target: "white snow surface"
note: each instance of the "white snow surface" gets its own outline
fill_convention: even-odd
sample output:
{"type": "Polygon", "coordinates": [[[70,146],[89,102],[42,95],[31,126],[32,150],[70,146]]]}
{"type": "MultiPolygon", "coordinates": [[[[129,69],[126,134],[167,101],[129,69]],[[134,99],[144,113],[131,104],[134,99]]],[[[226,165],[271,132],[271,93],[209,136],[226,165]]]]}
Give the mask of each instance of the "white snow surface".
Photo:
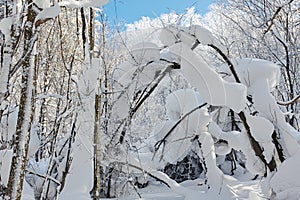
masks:
{"type": "Polygon", "coordinates": [[[113,77],[114,81],[114,98],[115,102],[112,108],[112,112],[116,118],[123,118],[127,116],[130,108],[132,99],[135,94],[144,90],[157,76],[166,66],[160,63],[154,62],[146,63],[150,61],[159,59],[159,50],[156,46],[152,46],[152,44],[147,44],[153,47],[145,50],[138,48],[132,52],[132,56],[136,59],[131,58],[130,62],[128,61],[121,64],[115,69],[113,77]]]}
{"type": "Polygon", "coordinates": [[[224,51],[225,50],[224,48],[213,35],[211,32],[202,26],[198,25],[193,25],[191,26],[179,28],[172,26],[168,26],[160,30],[159,37],[163,45],[168,46],[170,46],[180,41],[182,42],[191,48],[196,41],[197,40],[202,45],[208,45],[212,44],[224,51]]]}
{"type": "Polygon", "coordinates": [[[148,42],[141,42],[143,43],[139,43],[130,48],[131,49],[129,58],[129,62],[130,62],[135,65],[140,65],[138,64],[146,63],[150,61],[158,61],[160,58],[160,50],[158,46],[156,44],[148,42]]]}
{"type": "Polygon", "coordinates": [[[59,199],[64,200],[68,200],[70,199],[75,200],[79,200],[90,199],[90,195],[89,192],[92,188],[93,184],[93,163],[92,154],[91,149],[92,151],[92,146],[91,141],[89,137],[81,133],[76,135],[76,141],[74,145],[73,155],[73,159],[70,171],[66,181],[67,181],[65,187],[62,192],[59,196],[59,199]]]}
{"type": "Polygon", "coordinates": [[[275,199],[278,200],[296,200],[300,199],[300,177],[299,168],[300,158],[300,154],[298,153],[287,159],[278,167],[278,170],[271,179],[270,181],[270,185],[276,195],[275,199]]]}
{"type": "Polygon", "coordinates": [[[270,162],[273,156],[275,147],[272,141],[272,135],[274,131],[274,128],[272,123],[268,120],[262,117],[256,116],[246,115],[247,120],[248,124],[250,127],[251,134],[260,145],[263,149],[263,153],[268,163],[270,162]]]}
{"type": "Polygon", "coordinates": [[[72,8],[89,7],[99,7],[104,5],[108,3],[110,1],[108,0],[83,0],[79,1],[73,0],[65,0],[58,3],[60,4],[58,5],[67,7],[72,8]]]}
{"type": "Polygon", "coordinates": [[[50,0],[33,0],[33,1],[38,7],[43,9],[47,8],[51,6],[50,0]]]}
{"type": "Polygon", "coordinates": [[[177,40],[176,35],[175,33],[174,35],[174,32],[168,29],[163,28],[162,30],[161,28],[159,35],[159,39],[162,43],[162,44],[166,46],[170,46],[176,43],[177,40]]]}
{"type": "Polygon", "coordinates": [[[7,185],[9,177],[11,161],[12,160],[13,152],[12,150],[1,150],[0,153],[0,167],[1,179],[1,183],[7,185]]]}
{"type": "Polygon", "coordinates": [[[8,18],[4,18],[0,20],[0,31],[5,35],[5,39],[8,40],[10,40],[10,35],[11,27],[13,22],[13,18],[11,17],[6,17],[8,18]]]}
{"type": "Polygon", "coordinates": [[[259,115],[267,119],[274,124],[275,127],[280,131],[281,139],[283,143],[283,148],[285,155],[290,156],[300,152],[300,144],[299,146],[300,139],[300,135],[298,131],[297,131],[286,122],[284,114],[280,109],[275,99],[271,94],[269,90],[268,82],[266,79],[260,78],[254,82],[253,87],[256,90],[253,90],[253,96],[252,94],[255,109],[257,110],[259,115]]]}
{"type": "Polygon", "coordinates": [[[225,81],[210,67],[204,62],[202,58],[195,53],[186,45],[182,43],[178,43],[170,47],[170,52],[176,56],[181,57],[181,69],[183,74],[186,78],[191,84],[193,86],[197,88],[201,96],[208,103],[212,105],[219,106],[226,106],[232,109],[236,112],[239,112],[243,110],[246,104],[246,88],[244,85],[236,83],[232,83],[225,81]]]}
{"type": "MultiPolygon", "coordinates": [[[[261,190],[258,181],[246,182],[241,182],[233,178],[223,174],[221,171],[216,171],[212,168],[208,168],[211,170],[209,175],[211,181],[210,183],[211,189],[207,190],[207,186],[203,184],[203,179],[198,179],[191,181],[186,181],[180,184],[175,181],[171,179],[164,173],[156,170],[152,168],[148,165],[141,162],[135,158],[130,155],[127,161],[131,164],[135,166],[141,167],[152,175],[162,180],[170,186],[168,190],[164,185],[156,183],[150,185],[150,186],[140,190],[139,191],[143,199],[148,200],[174,200],[172,199],[184,200],[207,199],[220,200],[243,199],[260,200],[264,199],[261,193],[261,190]],[[217,176],[221,175],[221,177],[217,176]]],[[[121,200],[136,199],[140,199],[135,195],[122,198],[117,198],[121,200]]],[[[205,155],[212,152],[212,151],[208,149],[204,149],[205,155]]],[[[210,165],[211,160],[209,159],[207,164],[210,165]]],[[[204,139],[203,142],[209,142],[204,139]]]]}
{"type": "Polygon", "coordinates": [[[39,20],[47,19],[51,19],[57,17],[59,14],[61,10],[60,6],[57,4],[56,4],[53,6],[44,8],[36,17],[35,22],[37,22],[39,20]]]}
{"type": "MultiPolygon", "coordinates": [[[[280,72],[280,67],[274,63],[271,62],[266,60],[251,58],[243,58],[239,59],[233,59],[231,60],[233,64],[239,78],[242,84],[243,83],[248,89],[248,94],[252,94],[254,90],[257,90],[254,84],[257,80],[262,79],[267,80],[269,91],[273,91],[275,87],[279,82],[280,72]]],[[[220,67],[226,72],[229,72],[229,66],[225,65],[220,67]]],[[[232,79],[231,80],[235,82],[232,77],[232,79]]]]}
{"type": "Polygon", "coordinates": [[[236,150],[241,151],[243,152],[246,158],[246,168],[254,175],[258,174],[263,175],[265,169],[264,165],[258,158],[255,154],[252,148],[246,133],[244,129],[240,132],[236,131],[224,132],[221,129],[215,122],[211,122],[209,125],[209,131],[214,137],[218,139],[222,139],[228,142],[228,146],[236,150]]]}
{"type": "MultiPolygon", "coordinates": [[[[171,133],[166,139],[167,143],[166,144],[163,148],[163,153],[156,155],[159,160],[163,157],[163,161],[173,163],[183,158],[187,154],[191,147],[191,139],[197,134],[207,131],[207,127],[206,127],[210,120],[210,118],[207,112],[207,109],[204,105],[204,107],[192,113],[181,122],[171,133]]],[[[185,115],[198,106],[202,105],[204,103],[198,92],[191,89],[182,89],[174,92],[169,95],[166,100],[166,109],[167,115],[169,119],[162,125],[158,126],[154,132],[155,137],[157,141],[161,140],[175,125],[177,121],[182,119],[185,115]]]]}

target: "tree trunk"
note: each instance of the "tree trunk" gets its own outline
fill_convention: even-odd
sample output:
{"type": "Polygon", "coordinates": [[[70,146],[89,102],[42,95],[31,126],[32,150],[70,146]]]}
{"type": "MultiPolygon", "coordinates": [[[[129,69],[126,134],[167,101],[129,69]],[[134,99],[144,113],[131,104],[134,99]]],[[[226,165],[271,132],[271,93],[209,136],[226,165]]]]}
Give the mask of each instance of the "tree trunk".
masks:
{"type": "Polygon", "coordinates": [[[91,197],[95,200],[101,199],[100,198],[100,170],[101,172],[100,165],[100,129],[101,107],[101,94],[95,94],[95,112],[94,131],[94,156],[93,160],[94,164],[94,173],[93,188],[91,192],[91,197]]]}
{"type": "MultiPolygon", "coordinates": [[[[28,57],[27,55],[22,62],[22,78],[21,93],[19,110],[16,130],[15,137],[13,143],[13,152],[14,152],[11,164],[10,174],[8,184],[7,196],[11,199],[16,200],[20,200],[22,192],[24,176],[26,166],[28,150],[28,146],[30,138],[30,128],[32,120],[33,96],[33,89],[34,63],[34,57],[31,53],[28,57]]],[[[27,19],[25,24],[24,39],[24,52],[31,51],[33,47],[32,42],[34,42],[33,35],[33,26],[36,15],[35,11],[33,9],[32,1],[28,0],[28,8],[27,19]]]]}
{"type": "MultiPolygon", "coordinates": [[[[94,109],[95,113],[94,120],[94,129],[93,144],[94,148],[93,163],[94,170],[93,181],[93,187],[90,193],[91,193],[91,197],[95,200],[101,199],[100,198],[100,170],[101,172],[100,165],[100,141],[101,119],[101,94],[98,93],[100,92],[96,92],[95,95],[95,104],[94,109]]],[[[93,63],[92,63],[94,47],[94,11],[91,7],[89,10],[89,16],[90,14],[88,27],[89,49],[90,67],[92,68],[93,63]]],[[[101,88],[100,85],[99,88],[101,88]]],[[[98,89],[95,90],[98,91],[98,89]]]]}

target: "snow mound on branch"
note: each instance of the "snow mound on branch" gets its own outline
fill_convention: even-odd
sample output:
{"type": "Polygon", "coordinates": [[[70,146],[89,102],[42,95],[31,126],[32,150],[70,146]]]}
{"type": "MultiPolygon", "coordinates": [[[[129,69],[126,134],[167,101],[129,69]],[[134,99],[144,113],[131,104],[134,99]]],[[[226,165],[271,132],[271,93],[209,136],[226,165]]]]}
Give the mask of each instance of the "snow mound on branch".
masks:
{"type": "Polygon", "coordinates": [[[117,81],[118,80],[127,72],[132,69],[133,65],[132,67],[132,64],[127,61],[126,61],[122,63],[121,64],[114,68],[113,75],[113,80],[117,81]]]}
{"type": "Polygon", "coordinates": [[[249,140],[245,131],[246,130],[242,130],[241,132],[236,131],[224,132],[221,129],[215,122],[211,122],[209,125],[209,131],[215,138],[224,140],[228,142],[228,146],[236,150],[241,151],[243,152],[246,158],[246,168],[254,175],[258,174],[263,175],[265,170],[264,164],[259,160],[257,158],[252,148],[249,140]]]}
{"type": "Polygon", "coordinates": [[[177,40],[176,35],[172,30],[166,29],[165,28],[161,30],[159,34],[159,38],[163,45],[168,46],[170,46],[176,43],[177,40]]]}
{"type": "Polygon", "coordinates": [[[265,60],[249,58],[245,58],[241,59],[237,59],[233,60],[233,63],[239,77],[240,81],[248,87],[248,93],[252,94],[255,89],[253,86],[254,82],[259,79],[266,79],[268,83],[269,91],[273,91],[275,87],[279,82],[280,74],[280,67],[274,63],[265,60]]]}
{"type": "Polygon", "coordinates": [[[268,81],[265,79],[261,78],[256,80],[253,84],[253,93],[252,97],[253,97],[254,106],[258,112],[258,115],[267,119],[272,122],[277,122],[273,124],[278,130],[280,134],[280,140],[285,145],[282,145],[284,154],[290,156],[300,152],[300,137],[299,132],[295,130],[292,126],[286,123],[285,116],[279,107],[275,99],[272,95],[269,90],[268,81]]]}
{"type": "Polygon", "coordinates": [[[166,101],[166,108],[168,117],[172,120],[177,120],[181,118],[183,114],[188,112],[194,108],[198,105],[203,104],[204,102],[200,96],[199,93],[191,89],[181,89],[183,90],[178,90],[168,95],[166,101]]]}
{"type": "MultiPolygon", "coordinates": [[[[210,120],[210,118],[205,107],[198,109],[191,113],[184,119],[182,118],[186,115],[191,111],[204,103],[199,93],[191,89],[183,89],[175,91],[168,96],[166,102],[167,115],[169,119],[162,125],[157,128],[154,132],[158,141],[164,138],[168,132],[172,129],[179,120],[183,120],[179,124],[166,139],[165,145],[163,149],[162,155],[165,161],[172,163],[177,161],[182,158],[187,154],[191,147],[191,141],[195,135],[207,131],[207,127],[206,127],[210,120]]],[[[156,156],[160,159],[162,157],[156,156]]]]}
{"type": "Polygon", "coordinates": [[[278,168],[278,170],[271,179],[270,181],[270,185],[273,190],[276,194],[276,200],[296,200],[300,199],[300,175],[298,167],[300,162],[300,155],[299,153],[285,160],[278,168]]]}
{"type": "Polygon", "coordinates": [[[275,149],[275,147],[272,141],[272,135],[274,131],[274,127],[272,123],[268,120],[262,117],[256,116],[247,115],[247,121],[250,127],[250,128],[252,135],[259,143],[263,148],[263,153],[265,156],[267,162],[269,163],[271,160],[273,156],[273,153],[275,149]]]}
{"type": "Polygon", "coordinates": [[[51,5],[50,0],[34,0],[33,2],[40,8],[44,9],[50,7],[51,5]]]}
{"type": "Polygon", "coordinates": [[[171,53],[181,59],[181,69],[183,74],[186,78],[192,85],[192,86],[196,87],[203,98],[206,102],[212,105],[219,106],[226,106],[232,109],[236,112],[239,112],[243,110],[246,104],[246,89],[244,85],[236,83],[232,83],[225,81],[210,67],[195,53],[186,45],[182,43],[177,43],[169,48],[171,53]]]}
{"type": "Polygon", "coordinates": [[[192,25],[187,29],[190,34],[195,35],[195,36],[199,41],[201,44],[206,45],[210,44],[214,44],[218,43],[216,38],[214,37],[210,31],[203,27],[198,25],[192,25]]]}
{"type": "Polygon", "coordinates": [[[187,45],[187,46],[192,47],[196,42],[197,39],[199,43],[203,45],[211,45],[211,44],[216,46],[224,51],[224,48],[213,35],[210,31],[203,27],[199,25],[191,25],[193,26],[178,28],[171,26],[169,26],[161,30],[159,36],[160,41],[161,40],[162,44],[166,46],[170,46],[180,41],[187,45]]]}
{"type": "Polygon", "coordinates": [[[158,46],[156,44],[148,42],[144,42],[134,45],[131,49],[130,54],[129,58],[131,59],[128,61],[134,64],[137,65],[150,62],[157,61],[160,59],[160,50],[158,46]]]}
{"type": "Polygon", "coordinates": [[[11,27],[13,22],[13,18],[12,17],[8,17],[6,18],[2,18],[4,19],[0,20],[0,31],[5,35],[5,39],[8,40],[10,39],[11,27]]]}
{"type": "Polygon", "coordinates": [[[38,14],[35,20],[36,23],[39,20],[47,19],[51,19],[57,17],[59,14],[61,10],[59,5],[56,4],[56,5],[49,7],[46,8],[38,14]]]}
{"type": "Polygon", "coordinates": [[[166,66],[163,64],[156,62],[149,62],[152,61],[159,60],[160,55],[160,51],[157,46],[151,43],[148,43],[141,47],[131,52],[132,57],[130,61],[131,62],[127,61],[119,65],[115,70],[113,76],[114,86],[115,84],[114,105],[112,111],[117,118],[123,118],[127,116],[130,109],[132,102],[133,98],[136,98],[136,94],[145,93],[148,91],[147,88],[156,78],[166,66]],[[147,44],[149,48],[143,49],[147,44]]]}

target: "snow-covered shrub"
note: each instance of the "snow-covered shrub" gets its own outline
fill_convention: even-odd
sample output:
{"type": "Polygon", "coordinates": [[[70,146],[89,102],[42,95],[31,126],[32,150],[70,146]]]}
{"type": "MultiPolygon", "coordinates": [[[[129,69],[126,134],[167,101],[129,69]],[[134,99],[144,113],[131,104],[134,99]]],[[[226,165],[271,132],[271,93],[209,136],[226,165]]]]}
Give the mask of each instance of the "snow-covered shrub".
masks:
{"type": "MultiPolygon", "coordinates": [[[[179,186],[168,178],[173,178],[179,182],[186,179],[185,175],[189,173],[184,167],[188,162],[189,153],[192,149],[200,160],[205,175],[201,177],[199,172],[194,178],[204,178],[210,194],[224,194],[230,193],[234,196],[236,191],[228,189],[237,184],[238,180],[234,180],[226,175],[242,176],[246,173],[250,173],[252,178],[257,176],[269,177],[276,173],[275,169],[280,165],[284,158],[295,155],[299,150],[297,131],[290,126],[285,120],[284,115],[271,93],[278,83],[280,73],[277,65],[266,60],[245,58],[241,59],[231,59],[227,57],[222,46],[206,29],[196,26],[177,28],[170,26],[162,29],[159,37],[162,47],[146,42],[135,45],[129,54],[130,60],[118,66],[114,79],[115,101],[112,105],[112,116],[115,122],[112,127],[111,145],[117,146],[119,156],[110,161],[125,165],[127,170],[140,171],[153,177],[168,185],[171,189],[179,186]],[[164,117],[157,121],[153,121],[148,119],[146,123],[135,118],[139,110],[143,108],[149,109],[150,101],[159,89],[175,74],[180,74],[189,84],[185,87],[167,93],[163,102],[165,109],[164,117]],[[214,49],[224,60],[226,64],[219,66],[211,66],[205,62],[197,50],[198,45],[214,49]],[[158,124],[144,132],[142,128],[144,124],[150,124],[158,121],[158,124]],[[179,176],[174,175],[178,166],[183,175],[179,176]],[[217,67],[219,74],[227,74],[224,78],[215,71],[217,67]],[[170,177],[158,170],[164,170],[170,177]],[[231,187],[224,186],[225,183],[231,187]],[[275,137],[280,134],[280,138],[275,137]]],[[[268,191],[280,192],[274,185],[270,184],[265,191],[269,195],[268,191]]],[[[191,196],[184,189],[175,192],[187,197],[191,196]]],[[[143,109],[143,117],[147,117],[148,112],[143,109]]]]}

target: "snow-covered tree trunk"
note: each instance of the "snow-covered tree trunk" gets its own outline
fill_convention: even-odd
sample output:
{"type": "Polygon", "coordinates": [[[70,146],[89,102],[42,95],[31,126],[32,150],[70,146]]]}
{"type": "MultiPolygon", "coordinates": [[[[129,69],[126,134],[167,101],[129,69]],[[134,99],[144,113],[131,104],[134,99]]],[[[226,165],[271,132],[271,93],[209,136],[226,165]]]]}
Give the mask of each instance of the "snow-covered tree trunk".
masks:
{"type": "Polygon", "coordinates": [[[1,47],[1,51],[0,56],[1,54],[0,62],[1,60],[0,67],[0,119],[2,115],[4,110],[4,106],[2,105],[1,105],[7,97],[8,95],[8,88],[10,72],[10,69],[12,61],[13,54],[13,50],[15,47],[20,34],[20,24],[22,23],[20,15],[21,9],[21,5],[20,0],[15,0],[14,2],[12,11],[13,15],[11,16],[8,15],[9,12],[8,7],[8,2],[5,2],[6,9],[5,14],[5,18],[1,19],[0,22],[0,31],[2,34],[2,38],[3,42],[0,46],[1,47]]]}
{"type": "MultiPolygon", "coordinates": [[[[14,152],[12,160],[9,179],[8,184],[8,188],[7,195],[10,199],[14,199],[18,200],[21,199],[25,169],[26,169],[27,156],[28,152],[28,146],[30,138],[29,132],[30,130],[32,119],[33,97],[33,88],[34,64],[34,56],[30,54],[24,58],[25,59],[21,62],[22,68],[22,81],[20,102],[17,125],[16,130],[15,137],[13,143],[13,150],[14,152]]],[[[27,19],[25,24],[24,37],[24,52],[32,51],[33,45],[32,43],[35,41],[33,31],[33,27],[36,15],[35,11],[33,9],[32,1],[28,0],[28,6],[27,19]]]]}
{"type": "MultiPolygon", "coordinates": [[[[0,106],[2,107],[1,105],[3,102],[7,94],[8,89],[7,91],[9,72],[10,65],[12,58],[11,56],[12,52],[11,45],[11,41],[9,40],[7,40],[4,45],[3,50],[3,54],[1,54],[2,58],[1,58],[0,75],[0,106]]],[[[0,120],[4,109],[5,108],[0,108],[0,120]]]]}
{"type": "MultiPolygon", "coordinates": [[[[99,90],[95,92],[94,109],[94,117],[93,148],[93,187],[90,193],[91,193],[91,197],[96,200],[100,199],[100,142],[101,120],[101,102],[102,98],[101,93],[99,90]]],[[[89,8],[89,21],[88,28],[89,48],[90,68],[92,68],[94,63],[93,62],[94,40],[94,12],[93,8],[89,8]]],[[[96,87],[97,89],[97,84],[96,87]]]]}

